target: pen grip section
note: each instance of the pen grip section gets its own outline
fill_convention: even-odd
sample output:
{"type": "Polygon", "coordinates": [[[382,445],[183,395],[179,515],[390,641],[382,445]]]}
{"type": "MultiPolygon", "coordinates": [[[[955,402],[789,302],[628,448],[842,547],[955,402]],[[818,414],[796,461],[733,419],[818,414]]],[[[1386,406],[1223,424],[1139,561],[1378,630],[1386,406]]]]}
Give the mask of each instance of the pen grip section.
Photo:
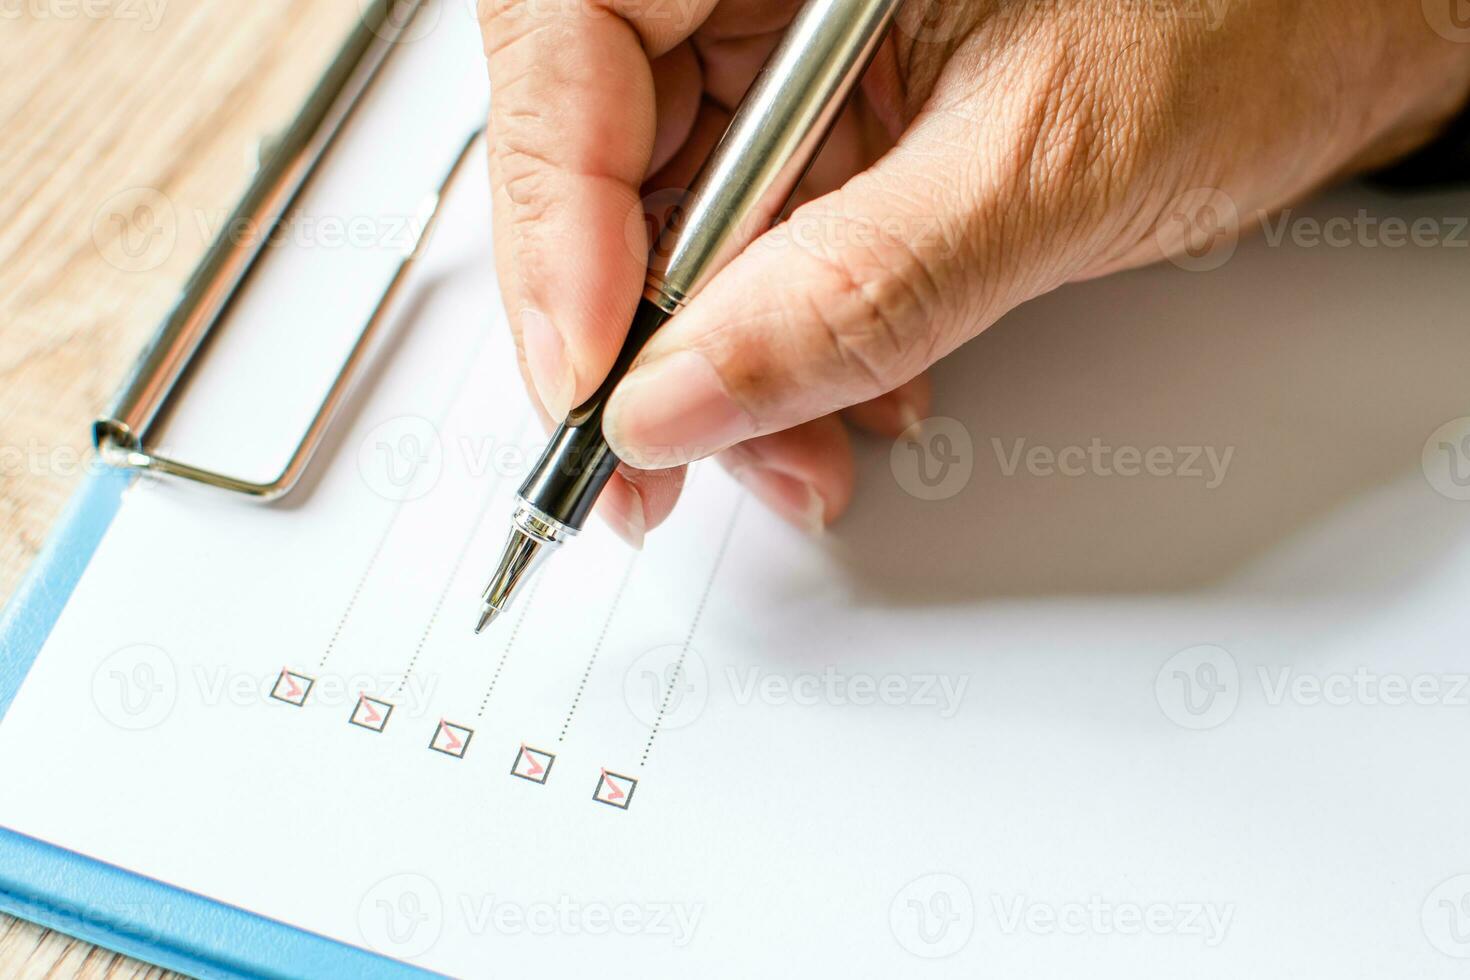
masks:
{"type": "Polygon", "coordinates": [[[671,316],[648,300],[641,300],[630,325],[629,333],[614,365],[601,386],[588,400],[574,409],[553,435],[546,451],[518,492],[521,499],[552,519],[574,530],[581,530],[602,489],[621,462],[611,450],[603,436],[602,421],[605,404],[649,339],[671,316]]]}

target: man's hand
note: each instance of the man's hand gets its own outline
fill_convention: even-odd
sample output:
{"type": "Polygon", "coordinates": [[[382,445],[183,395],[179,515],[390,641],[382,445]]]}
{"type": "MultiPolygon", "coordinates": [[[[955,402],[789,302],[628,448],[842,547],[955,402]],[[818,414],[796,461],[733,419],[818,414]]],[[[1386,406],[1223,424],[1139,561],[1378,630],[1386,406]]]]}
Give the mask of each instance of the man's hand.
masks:
{"type": "MultiPolygon", "coordinates": [[[[926,368],[1024,301],[1064,284],[1201,248],[1214,220],[1246,223],[1345,173],[1388,162],[1432,138],[1470,93],[1470,47],[1436,34],[1419,3],[1396,0],[911,0],[800,192],[801,207],[743,253],[650,342],[609,403],[605,434],[625,466],[603,497],[603,513],[634,542],[669,513],[681,485],[680,464],[717,453],[754,493],[787,518],[814,531],[837,517],[852,494],[853,465],[844,421],[893,437],[929,412],[926,368]]],[[[492,87],[491,144],[497,266],[525,371],[548,417],[558,419],[597,388],[613,362],[642,289],[647,249],[643,197],[687,184],[798,6],[793,0],[481,0],[492,87]]]]}

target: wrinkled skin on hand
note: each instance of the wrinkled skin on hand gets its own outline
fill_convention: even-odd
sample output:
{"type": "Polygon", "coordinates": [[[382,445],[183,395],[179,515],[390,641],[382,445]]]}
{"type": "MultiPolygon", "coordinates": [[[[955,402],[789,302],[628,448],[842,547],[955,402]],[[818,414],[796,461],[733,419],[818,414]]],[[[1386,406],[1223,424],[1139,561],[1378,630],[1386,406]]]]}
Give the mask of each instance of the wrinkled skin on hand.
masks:
{"type": "MultiPolygon", "coordinates": [[[[1436,31],[1422,4],[1408,0],[909,0],[784,222],[756,241],[650,342],[608,406],[606,433],[625,465],[603,498],[603,514],[635,543],[674,506],[686,461],[717,454],[764,502],[800,526],[817,531],[842,513],[854,490],[848,423],[892,438],[929,412],[928,367],[1021,303],[1061,285],[1203,249],[1221,225],[1233,232],[1338,177],[1391,162],[1428,141],[1462,108],[1470,91],[1470,47],[1436,31]]],[[[480,11],[492,81],[491,138],[497,266],[528,381],[550,420],[594,392],[613,362],[642,289],[647,248],[642,198],[661,189],[686,187],[799,4],[787,0],[482,0],[480,11]]]]}

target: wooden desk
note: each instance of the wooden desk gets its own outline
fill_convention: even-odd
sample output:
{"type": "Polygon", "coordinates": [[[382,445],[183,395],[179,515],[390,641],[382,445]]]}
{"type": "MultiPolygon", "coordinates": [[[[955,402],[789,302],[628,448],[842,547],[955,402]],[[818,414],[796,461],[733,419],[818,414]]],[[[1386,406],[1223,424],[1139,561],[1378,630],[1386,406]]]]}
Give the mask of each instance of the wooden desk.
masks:
{"type": "MultiPolygon", "coordinates": [[[[168,307],[253,172],[257,140],[284,125],[361,10],[358,0],[252,0],[248,4],[197,0],[28,0],[0,8],[0,237],[0,601],[8,599],[44,541],[50,527],[92,461],[87,453],[89,426],[168,307]],[[118,219],[134,221],[133,235],[152,235],[148,248],[118,251],[118,219]]],[[[163,972],[26,923],[0,916],[0,977],[158,977],[163,972]]]]}

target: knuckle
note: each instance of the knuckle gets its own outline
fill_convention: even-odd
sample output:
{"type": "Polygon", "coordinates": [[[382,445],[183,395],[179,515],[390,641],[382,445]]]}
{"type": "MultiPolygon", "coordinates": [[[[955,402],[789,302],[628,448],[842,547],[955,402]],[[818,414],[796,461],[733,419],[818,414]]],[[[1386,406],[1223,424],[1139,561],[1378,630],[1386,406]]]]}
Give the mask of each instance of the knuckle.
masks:
{"type": "Polygon", "coordinates": [[[517,221],[527,217],[519,212],[526,208],[540,209],[549,206],[551,176],[556,171],[538,141],[511,134],[514,127],[508,127],[496,136],[496,162],[501,180],[507,196],[517,211],[517,221]]]}
{"type": "Polygon", "coordinates": [[[554,185],[561,168],[549,149],[555,142],[553,121],[534,102],[512,108],[504,105],[498,106],[491,130],[491,144],[495,171],[511,210],[510,219],[514,227],[541,222],[555,210],[558,198],[554,185]]]}
{"type": "Polygon", "coordinates": [[[476,12],[479,22],[484,53],[492,66],[509,56],[519,54],[519,49],[534,40],[536,34],[548,26],[547,18],[537,15],[531,4],[520,0],[480,0],[476,12]]]}
{"type": "Polygon", "coordinates": [[[497,211],[497,219],[505,222],[515,266],[523,280],[536,281],[554,266],[554,248],[545,231],[553,226],[562,206],[554,187],[556,172],[547,162],[536,140],[519,133],[516,126],[498,128],[494,142],[494,167],[506,207],[497,211]]]}
{"type": "Polygon", "coordinates": [[[856,375],[865,379],[871,397],[897,387],[923,367],[934,342],[924,329],[939,295],[936,279],[921,254],[903,243],[878,247],[849,247],[815,254],[818,276],[816,287],[804,290],[802,316],[816,327],[815,336],[822,345],[822,358],[842,376],[856,375]]]}

